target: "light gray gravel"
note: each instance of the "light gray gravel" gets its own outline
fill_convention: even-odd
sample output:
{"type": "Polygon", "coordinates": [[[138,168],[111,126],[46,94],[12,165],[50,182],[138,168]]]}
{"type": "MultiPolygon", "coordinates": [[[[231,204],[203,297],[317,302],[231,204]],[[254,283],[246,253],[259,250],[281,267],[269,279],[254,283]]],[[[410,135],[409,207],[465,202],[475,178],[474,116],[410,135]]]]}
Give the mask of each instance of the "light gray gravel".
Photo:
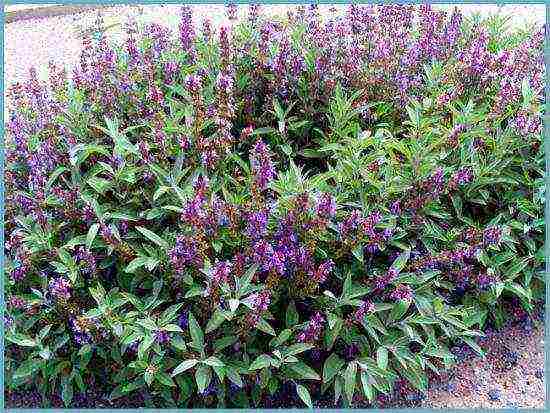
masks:
{"type": "MultiPolygon", "coordinates": [[[[46,18],[38,20],[28,20],[11,23],[5,26],[5,55],[4,66],[6,84],[24,79],[30,67],[44,68],[50,60],[58,63],[63,62],[70,66],[76,63],[82,46],[75,30],[83,26],[89,26],[96,17],[97,12],[87,12],[78,15],[46,18]]],[[[123,23],[131,16],[136,16],[138,21],[145,22],[157,21],[166,24],[175,29],[178,23],[180,5],[125,5],[101,10],[107,25],[123,23]]],[[[545,19],[545,5],[508,5],[504,6],[488,5],[459,5],[458,7],[466,14],[477,12],[485,14],[500,12],[513,15],[512,24],[536,23],[543,24],[545,19]]],[[[223,5],[193,5],[195,21],[199,25],[204,18],[210,19],[213,26],[228,23],[223,5]]],[[[279,5],[262,6],[267,14],[284,14],[297,6],[279,5]]],[[[110,31],[113,37],[121,36],[120,29],[115,28],[110,31]]],[[[320,5],[321,13],[327,13],[331,5],[320,5]]],[[[247,6],[239,6],[239,15],[247,14],[247,6]]],[[[456,5],[438,5],[434,7],[449,10],[456,5]]],[[[39,74],[44,77],[45,71],[39,69],[39,74]]],[[[341,10],[346,6],[335,6],[341,10]]]]}

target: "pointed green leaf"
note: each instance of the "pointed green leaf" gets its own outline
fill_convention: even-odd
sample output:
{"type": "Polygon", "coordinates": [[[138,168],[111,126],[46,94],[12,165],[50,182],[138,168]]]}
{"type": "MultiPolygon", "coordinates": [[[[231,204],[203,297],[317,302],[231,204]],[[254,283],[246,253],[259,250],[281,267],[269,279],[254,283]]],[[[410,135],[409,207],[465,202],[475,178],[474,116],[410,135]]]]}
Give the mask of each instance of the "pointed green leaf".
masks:
{"type": "Polygon", "coordinates": [[[387,368],[388,362],[388,352],[386,348],[384,347],[379,347],[377,351],[377,363],[380,368],[384,370],[387,368]]]}
{"type": "Polygon", "coordinates": [[[297,393],[302,401],[310,408],[314,408],[313,407],[311,399],[309,392],[303,385],[296,385],[297,393]]]}
{"type": "Polygon", "coordinates": [[[325,360],[323,371],[323,383],[327,383],[335,377],[344,365],[346,363],[339,357],[333,353],[325,360]]]}
{"type": "Polygon", "coordinates": [[[172,376],[173,377],[195,366],[199,361],[195,359],[188,359],[179,364],[173,371],[171,374],[172,376]]]}
{"type": "Polygon", "coordinates": [[[356,384],[357,368],[357,363],[353,361],[353,362],[349,363],[344,376],[344,382],[345,380],[344,386],[347,397],[351,404],[353,400],[353,395],[355,391],[356,384]]]}
{"type": "Polygon", "coordinates": [[[143,227],[138,226],[134,227],[149,240],[162,248],[166,250],[169,248],[168,243],[153,232],[143,227]]]}
{"type": "Polygon", "coordinates": [[[91,247],[96,236],[99,228],[99,224],[95,222],[89,229],[86,239],[86,246],[88,250],[92,248],[91,247]]]}
{"type": "Polygon", "coordinates": [[[197,350],[202,350],[204,346],[204,335],[200,327],[192,313],[189,313],[188,321],[190,334],[191,335],[194,346],[197,350]]]}
{"type": "Polygon", "coordinates": [[[195,373],[195,378],[199,393],[203,393],[206,388],[210,383],[212,376],[212,371],[210,367],[204,365],[200,365],[197,369],[195,373]]]}

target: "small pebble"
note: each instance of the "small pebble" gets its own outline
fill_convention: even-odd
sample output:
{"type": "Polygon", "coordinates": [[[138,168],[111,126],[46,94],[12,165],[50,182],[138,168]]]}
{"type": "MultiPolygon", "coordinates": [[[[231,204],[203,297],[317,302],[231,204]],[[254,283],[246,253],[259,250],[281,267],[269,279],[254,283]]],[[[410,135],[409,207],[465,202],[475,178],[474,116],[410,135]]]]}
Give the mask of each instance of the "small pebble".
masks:
{"type": "Polygon", "coordinates": [[[457,387],[455,383],[451,382],[447,384],[447,392],[451,393],[455,391],[457,387]]]}
{"type": "Polygon", "coordinates": [[[535,375],[538,379],[543,380],[544,378],[544,369],[540,368],[536,370],[535,375]]]}
{"type": "Polygon", "coordinates": [[[512,365],[516,365],[518,361],[518,353],[515,351],[507,351],[505,355],[505,359],[508,363],[512,365]]]}
{"type": "Polygon", "coordinates": [[[422,393],[412,393],[414,394],[409,394],[406,396],[406,400],[411,401],[421,401],[425,399],[427,397],[422,393]]]}
{"type": "Polygon", "coordinates": [[[501,397],[501,394],[499,390],[498,389],[494,389],[489,391],[488,395],[491,401],[499,401],[501,397]]]}

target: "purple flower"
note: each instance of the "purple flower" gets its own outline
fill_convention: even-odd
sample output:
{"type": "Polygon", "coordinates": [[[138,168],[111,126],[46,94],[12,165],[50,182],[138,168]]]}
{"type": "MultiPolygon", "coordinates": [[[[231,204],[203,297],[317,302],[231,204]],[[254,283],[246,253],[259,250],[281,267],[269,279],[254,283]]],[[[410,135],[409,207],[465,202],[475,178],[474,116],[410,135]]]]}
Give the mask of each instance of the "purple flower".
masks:
{"type": "Polygon", "coordinates": [[[496,282],[496,278],[492,275],[490,275],[485,272],[483,272],[478,274],[477,279],[477,285],[479,289],[484,290],[488,289],[488,288],[496,282]]]}
{"type": "Polygon", "coordinates": [[[6,328],[11,328],[13,326],[14,322],[13,318],[9,315],[5,314],[4,317],[4,324],[6,328]]]}
{"type": "Polygon", "coordinates": [[[70,282],[66,279],[62,277],[57,277],[59,278],[52,279],[49,284],[49,288],[50,292],[55,299],[60,300],[69,300],[71,293],[71,286],[70,282]]]}
{"type": "Polygon", "coordinates": [[[178,73],[180,69],[178,63],[174,61],[169,61],[164,64],[164,72],[167,84],[171,84],[172,83],[176,80],[178,73]]]}
{"type": "Polygon", "coordinates": [[[502,229],[500,228],[495,226],[491,226],[491,227],[486,228],[483,233],[483,238],[485,245],[497,245],[500,243],[502,236],[502,229]]]}
{"type": "Polygon", "coordinates": [[[321,284],[324,283],[327,279],[329,274],[333,271],[334,265],[334,264],[331,260],[327,260],[320,265],[313,275],[312,279],[316,282],[321,284]]]}
{"type": "Polygon", "coordinates": [[[400,202],[401,201],[397,200],[393,202],[390,207],[390,212],[394,215],[400,215],[401,213],[401,209],[400,202]]]}
{"type": "Polygon", "coordinates": [[[250,238],[254,240],[258,240],[264,237],[267,233],[267,227],[268,215],[267,210],[260,210],[262,211],[255,212],[248,214],[247,221],[247,226],[245,230],[246,235],[250,238]]]}
{"type": "Polygon", "coordinates": [[[253,304],[254,311],[255,311],[261,314],[261,313],[266,312],[268,308],[271,300],[271,294],[269,291],[265,290],[263,291],[254,295],[253,304]]]}
{"type": "Polygon", "coordinates": [[[181,313],[178,319],[178,324],[180,328],[184,330],[186,329],[188,325],[188,321],[189,313],[186,309],[185,311],[181,313]]]}
{"type": "Polygon", "coordinates": [[[351,361],[355,359],[359,353],[359,349],[357,345],[356,344],[352,344],[350,345],[345,347],[345,352],[344,356],[347,361],[351,361]]]}
{"type": "Polygon", "coordinates": [[[408,301],[412,300],[413,296],[413,291],[411,287],[407,285],[403,284],[399,284],[395,289],[390,295],[390,298],[396,301],[402,300],[407,301],[408,301]]]}
{"type": "Polygon", "coordinates": [[[211,278],[213,285],[220,285],[221,283],[228,282],[232,267],[231,263],[227,261],[223,261],[216,264],[212,270],[211,278]]]}
{"type": "Polygon", "coordinates": [[[20,265],[11,272],[10,277],[13,282],[18,283],[22,281],[27,276],[29,269],[26,265],[20,265]]]}
{"type": "Polygon", "coordinates": [[[78,247],[75,258],[78,265],[82,266],[82,272],[86,274],[91,274],[95,273],[97,267],[95,258],[92,253],[83,247],[78,247]]]}
{"type": "Polygon", "coordinates": [[[302,342],[312,342],[318,340],[319,336],[322,331],[324,322],[324,318],[318,311],[311,319],[304,330],[300,333],[299,333],[297,337],[297,341],[302,342]]]}
{"type": "Polygon", "coordinates": [[[380,290],[384,288],[388,285],[397,277],[398,273],[398,271],[394,268],[390,268],[387,273],[383,276],[377,278],[374,285],[376,290],[380,290]]]}
{"type": "Polygon", "coordinates": [[[167,331],[165,330],[160,329],[155,332],[155,341],[161,345],[168,343],[170,341],[170,337],[167,331]]]}
{"type": "Polygon", "coordinates": [[[363,301],[359,307],[359,308],[353,315],[353,320],[358,323],[362,323],[366,315],[369,314],[373,313],[375,311],[375,307],[373,303],[369,301],[363,301]]]}
{"type": "Polygon", "coordinates": [[[106,225],[102,223],[100,226],[100,234],[104,240],[108,245],[114,246],[118,245],[119,241],[118,240],[115,236],[111,227],[106,225]]]}
{"type": "Polygon", "coordinates": [[[252,152],[250,156],[251,169],[254,176],[254,182],[260,190],[265,190],[268,184],[275,176],[275,170],[274,165],[271,159],[271,154],[266,144],[262,140],[258,140],[252,149],[252,152]]]}
{"type": "Polygon", "coordinates": [[[179,26],[179,34],[180,40],[183,50],[187,52],[189,61],[190,63],[194,63],[196,58],[196,52],[194,48],[195,33],[192,18],[192,10],[190,6],[183,6],[181,10],[181,18],[179,26]]]}
{"type": "Polygon", "coordinates": [[[202,82],[200,77],[196,75],[188,75],[186,79],[185,80],[185,85],[188,91],[192,94],[196,94],[200,92],[202,86],[202,82]]]}
{"type": "Polygon", "coordinates": [[[453,189],[459,186],[464,185],[472,181],[473,177],[472,171],[468,168],[462,168],[453,175],[449,183],[449,188],[453,189]]]}
{"type": "Polygon", "coordinates": [[[175,272],[179,274],[183,273],[188,265],[194,265],[197,267],[201,267],[203,263],[203,259],[199,252],[199,246],[197,240],[189,236],[183,236],[179,235],[176,239],[175,247],[168,252],[168,256],[175,272]]]}
{"type": "Polygon", "coordinates": [[[9,298],[7,302],[7,306],[14,309],[23,309],[26,305],[26,301],[20,297],[14,296],[13,296],[9,298]]]}
{"type": "Polygon", "coordinates": [[[336,212],[336,204],[334,198],[328,193],[323,193],[319,198],[316,208],[316,213],[319,217],[324,218],[331,218],[335,216],[336,212]]]}
{"type": "Polygon", "coordinates": [[[340,225],[340,234],[343,239],[347,238],[351,233],[357,229],[361,219],[359,210],[354,210],[349,217],[346,218],[340,225]]]}
{"type": "Polygon", "coordinates": [[[218,387],[214,380],[211,380],[211,381],[207,387],[201,393],[203,397],[206,397],[216,393],[218,391],[218,387]]]}
{"type": "Polygon", "coordinates": [[[286,259],[285,254],[280,251],[274,251],[269,263],[269,270],[271,270],[280,275],[284,275],[286,267],[285,265],[286,259]]]}
{"type": "Polygon", "coordinates": [[[252,24],[256,24],[258,22],[259,14],[260,16],[261,6],[258,4],[250,4],[249,9],[248,19],[252,24]]]}

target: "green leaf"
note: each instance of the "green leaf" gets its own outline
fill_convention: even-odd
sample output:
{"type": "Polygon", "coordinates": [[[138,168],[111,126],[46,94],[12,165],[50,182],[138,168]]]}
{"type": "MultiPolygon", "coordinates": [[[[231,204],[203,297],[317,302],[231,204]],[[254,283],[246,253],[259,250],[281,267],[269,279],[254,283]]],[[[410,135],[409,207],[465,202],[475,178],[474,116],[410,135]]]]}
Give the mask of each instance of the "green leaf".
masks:
{"type": "Polygon", "coordinates": [[[233,313],[237,310],[241,302],[237,299],[230,299],[228,300],[230,311],[233,313]]]}
{"type": "Polygon", "coordinates": [[[249,369],[250,371],[261,369],[267,367],[271,365],[272,358],[264,354],[258,356],[250,366],[249,369]]]}
{"type": "Polygon", "coordinates": [[[352,250],[352,253],[357,260],[362,263],[364,263],[364,259],[363,250],[364,246],[361,244],[357,246],[352,250]]]}
{"type": "Polygon", "coordinates": [[[138,347],[138,358],[142,360],[145,354],[145,353],[154,342],[154,337],[150,336],[152,335],[147,335],[138,347]]]}
{"type": "Polygon", "coordinates": [[[61,396],[65,406],[68,408],[73,398],[73,391],[72,380],[68,379],[62,381],[62,392],[61,396]]]}
{"type": "Polygon", "coordinates": [[[400,373],[416,388],[421,391],[425,391],[427,389],[428,381],[426,375],[420,369],[412,365],[407,368],[400,369],[400,373]]]}
{"type": "Polygon", "coordinates": [[[36,359],[29,359],[25,361],[18,367],[13,376],[14,379],[22,378],[30,375],[41,368],[44,360],[36,359]]]}
{"type": "Polygon", "coordinates": [[[373,402],[375,394],[373,389],[368,379],[369,377],[367,372],[365,371],[361,371],[361,374],[360,374],[363,391],[369,402],[373,402]]]}
{"type": "Polygon", "coordinates": [[[309,392],[304,385],[297,385],[296,388],[297,389],[297,393],[302,401],[310,408],[314,408],[313,407],[311,399],[309,392]]]}
{"type": "Polygon", "coordinates": [[[193,359],[189,359],[182,362],[172,371],[171,376],[173,377],[185,371],[194,367],[199,361],[200,360],[193,359]]]}
{"type": "Polygon", "coordinates": [[[58,254],[62,262],[68,267],[70,267],[74,265],[74,260],[68,251],[67,251],[63,248],[59,248],[58,250],[58,254]]]}
{"type": "Polygon", "coordinates": [[[380,368],[384,370],[387,368],[388,362],[388,352],[386,348],[384,347],[379,347],[376,354],[377,358],[377,363],[380,368]]]}
{"type": "Polygon", "coordinates": [[[244,295],[249,287],[253,277],[258,269],[258,265],[254,265],[248,269],[245,273],[239,280],[238,296],[240,297],[244,295]]]}
{"type": "Polygon", "coordinates": [[[106,191],[110,189],[112,185],[110,181],[106,179],[97,177],[91,177],[86,180],[87,184],[91,186],[95,191],[102,195],[104,195],[106,191]]]}
{"type": "Polygon", "coordinates": [[[194,346],[197,350],[202,350],[204,347],[204,335],[200,327],[192,313],[189,313],[188,319],[190,335],[191,335],[194,346]]]}
{"type": "Polygon", "coordinates": [[[287,328],[289,328],[295,326],[299,321],[299,316],[294,301],[291,301],[287,308],[286,313],[286,324],[287,328]]]}
{"type": "Polygon", "coordinates": [[[392,265],[392,268],[396,269],[399,273],[404,268],[410,257],[410,250],[407,250],[400,254],[395,260],[392,265]]]}
{"type": "Polygon", "coordinates": [[[52,185],[56,180],[63,172],[68,171],[68,168],[61,166],[60,165],[57,169],[52,172],[46,184],[46,189],[48,192],[52,185]]]}
{"type": "Polygon", "coordinates": [[[270,342],[271,347],[276,347],[281,345],[287,341],[290,337],[292,334],[292,330],[290,329],[285,329],[275,338],[270,342]]]}
{"type": "Polygon", "coordinates": [[[226,319],[223,315],[221,311],[217,308],[211,318],[207,324],[205,331],[207,334],[217,329],[226,319]]]}
{"type": "Polygon", "coordinates": [[[146,369],[144,372],[144,379],[148,386],[151,386],[155,376],[154,375],[149,369],[146,369]]]}
{"type": "Polygon", "coordinates": [[[215,341],[214,346],[214,352],[218,352],[231,345],[237,341],[237,337],[235,336],[225,336],[215,341]]]}
{"type": "Polygon", "coordinates": [[[507,280],[511,280],[515,278],[521,271],[525,269],[529,263],[530,258],[525,258],[521,260],[515,260],[509,268],[503,272],[505,275],[507,280]]]}
{"type": "Polygon", "coordinates": [[[274,330],[270,324],[265,320],[264,319],[260,319],[256,324],[256,328],[270,335],[275,336],[276,336],[276,334],[274,330]]]}
{"type": "Polygon", "coordinates": [[[343,385],[342,380],[340,376],[336,376],[334,384],[334,404],[337,404],[341,396],[342,392],[342,387],[343,385]]]}
{"type": "Polygon", "coordinates": [[[52,354],[48,347],[44,347],[39,353],[39,354],[43,359],[48,360],[50,359],[52,354]]]}
{"type": "Polygon", "coordinates": [[[214,367],[222,367],[226,365],[221,361],[221,360],[214,356],[212,356],[201,362],[205,364],[214,367]]]}
{"type": "Polygon", "coordinates": [[[408,300],[398,300],[393,306],[392,310],[390,314],[390,319],[395,321],[400,320],[407,311],[410,305],[410,301],[408,300]]]}
{"type": "Polygon", "coordinates": [[[310,349],[314,347],[313,344],[307,343],[298,343],[288,347],[284,352],[285,357],[290,355],[294,355],[299,354],[310,349]]]}
{"type": "Polygon", "coordinates": [[[146,265],[149,260],[149,257],[147,257],[139,256],[131,261],[127,266],[124,271],[127,273],[133,273],[139,268],[145,265],[146,265]]]}
{"type": "Polygon", "coordinates": [[[227,368],[226,370],[226,374],[228,379],[235,384],[240,387],[243,387],[243,382],[240,376],[235,370],[231,368],[227,368]]]}
{"type": "Polygon", "coordinates": [[[159,372],[155,377],[156,377],[157,381],[166,386],[172,387],[176,387],[176,385],[167,373],[163,372],[159,372]]]}
{"type": "Polygon", "coordinates": [[[173,347],[184,352],[187,351],[187,347],[185,342],[181,336],[175,336],[177,337],[173,337],[170,342],[173,347]]]}
{"type": "Polygon", "coordinates": [[[344,388],[348,399],[351,403],[353,400],[353,395],[355,391],[356,384],[357,368],[357,363],[353,360],[348,366],[344,375],[344,388]]]}
{"type": "Polygon", "coordinates": [[[167,250],[169,247],[168,243],[153,232],[143,227],[138,226],[134,227],[148,239],[152,242],[156,244],[165,250],[167,250]]]}
{"type": "Polygon", "coordinates": [[[519,297],[522,301],[526,302],[530,302],[532,298],[531,293],[531,291],[522,287],[518,284],[514,282],[506,282],[505,287],[505,289],[513,293],[519,297]]]}
{"type": "Polygon", "coordinates": [[[195,373],[195,378],[199,393],[203,393],[206,388],[209,384],[211,380],[212,376],[212,371],[209,367],[204,365],[200,365],[197,369],[195,373]]]}
{"type": "Polygon", "coordinates": [[[297,375],[299,379],[312,380],[321,380],[320,376],[310,367],[303,362],[299,361],[300,362],[293,363],[288,365],[289,370],[290,370],[297,375]]]}
{"type": "Polygon", "coordinates": [[[99,223],[95,223],[90,227],[86,237],[86,245],[87,249],[91,249],[92,244],[97,234],[99,227],[99,223]]]}
{"type": "Polygon", "coordinates": [[[19,333],[11,335],[6,335],[6,340],[23,347],[33,347],[37,345],[36,341],[31,339],[31,338],[19,333]]]}
{"type": "Polygon", "coordinates": [[[475,341],[468,337],[461,337],[462,340],[475,351],[478,355],[482,356],[486,355],[485,354],[483,350],[475,341]]]}
{"type": "Polygon", "coordinates": [[[340,318],[338,318],[335,323],[333,328],[330,328],[326,329],[325,334],[325,344],[329,350],[330,350],[336,341],[343,326],[343,320],[340,318]]]}
{"type": "Polygon", "coordinates": [[[325,360],[323,371],[323,383],[327,383],[335,377],[344,365],[346,363],[339,357],[333,353],[325,360]]]}

